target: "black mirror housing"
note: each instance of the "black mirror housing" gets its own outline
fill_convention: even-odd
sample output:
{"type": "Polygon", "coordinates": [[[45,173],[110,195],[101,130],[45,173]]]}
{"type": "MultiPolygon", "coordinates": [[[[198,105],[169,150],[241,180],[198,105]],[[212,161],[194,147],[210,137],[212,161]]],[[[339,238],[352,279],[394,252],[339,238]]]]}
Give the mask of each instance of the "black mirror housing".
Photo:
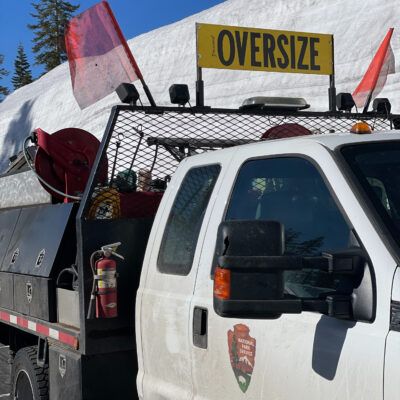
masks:
{"type": "Polygon", "coordinates": [[[222,222],[219,227],[216,251],[218,255],[229,256],[280,256],[283,254],[285,245],[284,236],[284,228],[282,223],[278,221],[262,220],[232,220],[222,222]]]}
{"type": "Polygon", "coordinates": [[[277,270],[260,268],[258,261],[265,257],[281,256],[284,251],[284,227],[279,221],[259,220],[233,220],[220,223],[216,248],[218,268],[230,270],[230,289],[231,299],[220,299],[214,295],[214,308],[218,315],[229,317],[247,317],[251,314],[251,318],[278,318],[281,314],[276,312],[277,306],[270,303],[276,299],[283,299],[284,286],[283,281],[283,270],[277,270]]]}
{"type": "Polygon", "coordinates": [[[263,319],[277,319],[284,313],[300,313],[304,311],[313,311],[341,319],[371,321],[374,317],[374,287],[366,253],[361,248],[357,247],[323,252],[319,257],[284,256],[284,227],[279,221],[259,220],[234,220],[221,223],[218,233],[215,259],[216,263],[214,286],[214,311],[222,317],[263,319]],[[345,283],[340,290],[328,294],[321,298],[300,298],[285,292],[284,271],[304,269],[317,269],[336,276],[345,283]]]}

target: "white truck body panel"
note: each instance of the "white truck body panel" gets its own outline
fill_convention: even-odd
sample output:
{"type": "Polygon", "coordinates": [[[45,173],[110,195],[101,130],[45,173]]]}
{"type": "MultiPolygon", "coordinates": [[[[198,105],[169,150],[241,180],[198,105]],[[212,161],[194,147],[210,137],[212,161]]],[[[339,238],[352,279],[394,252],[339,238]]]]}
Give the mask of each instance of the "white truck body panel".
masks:
{"type": "MultiPolygon", "coordinates": [[[[386,350],[384,380],[384,400],[393,400],[399,398],[400,388],[400,381],[399,377],[400,365],[400,332],[396,331],[390,331],[387,337],[386,344],[386,350]]],[[[397,267],[394,277],[392,295],[392,301],[400,302],[400,269],[397,267]]]]}
{"type": "MultiPolygon", "coordinates": [[[[314,399],[329,398],[343,399],[348,397],[350,390],[352,398],[369,399],[382,399],[383,385],[383,376],[375,372],[383,369],[385,340],[389,325],[390,305],[390,289],[395,263],[372,227],[326,149],[305,139],[296,143],[295,153],[310,157],[319,165],[347,213],[366,248],[371,249],[369,253],[378,276],[377,282],[378,290],[386,300],[379,302],[376,321],[371,324],[337,320],[314,313],[303,313],[299,315],[284,315],[277,320],[234,320],[221,318],[213,312],[212,295],[213,282],[209,279],[213,253],[204,252],[200,267],[192,307],[198,305],[209,309],[209,347],[206,351],[193,346],[193,374],[195,382],[195,399],[208,399],[234,398],[240,394],[230,363],[227,344],[227,333],[235,324],[244,323],[250,328],[250,335],[255,338],[257,343],[255,364],[252,379],[245,397],[251,399],[269,398],[273,399],[302,398],[314,399]],[[210,385],[216,375],[215,384],[210,385]]],[[[267,156],[290,155],[289,146],[283,143],[265,144],[239,149],[230,167],[230,173],[225,179],[226,187],[220,192],[227,197],[220,198],[219,207],[215,207],[204,245],[204,249],[212,249],[215,243],[218,226],[224,214],[226,203],[238,169],[247,159],[267,156]]]]}
{"type": "MultiPolygon", "coordinates": [[[[188,322],[190,304],[193,294],[202,244],[213,203],[217,198],[220,182],[222,182],[224,173],[229,168],[224,168],[220,173],[201,228],[191,271],[187,276],[170,275],[171,279],[165,279],[165,274],[160,273],[157,268],[158,249],[161,245],[162,236],[174,201],[173,190],[169,191],[165,199],[160,206],[165,212],[156,214],[161,218],[156,218],[149,240],[148,249],[145,257],[141,283],[137,298],[142,303],[142,309],[137,312],[141,314],[140,325],[140,330],[144,368],[138,378],[138,386],[143,388],[143,398],[158,399],[170,398],[177,399],[191,399],[193,394],[191,368],[191,346],[190,327],[188,322]],[[147,340],[154,335],[157,340],[147,340]],[[157,251],[149,251],[150,247],[157,251]]],[[[178,190],[180,183],[187,171],[198,164],[194,157],[186,160],[179,169],[171,182],[171,189],[178,190]]],[[[227,166],[230,160],[230,155],[222,155],[215,152],[210,154],[206,164],[220,164],[227,166]]]]}

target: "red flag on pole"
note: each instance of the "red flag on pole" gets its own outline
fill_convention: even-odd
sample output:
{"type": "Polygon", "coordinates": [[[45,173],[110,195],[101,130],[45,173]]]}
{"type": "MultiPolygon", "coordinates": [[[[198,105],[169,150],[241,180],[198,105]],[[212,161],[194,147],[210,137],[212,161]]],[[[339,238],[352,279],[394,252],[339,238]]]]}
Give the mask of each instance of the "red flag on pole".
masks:
{"type": "Polygon", "coordinates": [[[132,82],[138,79],[144,79],[139,69],[107,1],[103,1],[71,19],[65,27],[65,38],[73,90],[74,95],[81,109],[87,107],[111,93],[123,82],[132,82]]]}
{"type": "Polygon", "coordinates": [[[357,107],[359,108],[364,107],[365,112],[371,100],[377,96],[381,91],[386,83],[387,75],[395,72],[395,64],[394,55],[390,45],[391,36],[394,28],[390,28],[386,36],[381,44],[366,73],[353,94],[353,98],[357,107]]]}

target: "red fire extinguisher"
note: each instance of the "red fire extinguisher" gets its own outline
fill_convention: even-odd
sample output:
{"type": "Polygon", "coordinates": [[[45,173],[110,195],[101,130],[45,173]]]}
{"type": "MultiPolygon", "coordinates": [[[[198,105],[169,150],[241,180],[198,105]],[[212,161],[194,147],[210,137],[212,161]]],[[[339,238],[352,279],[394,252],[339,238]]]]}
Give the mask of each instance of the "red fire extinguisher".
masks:
{"type": "Polygon", "coordinates": [[[89,306],[88,315],[88,319],[94,318],[93,311],[93,303],[96,302],[96,318],[113,318],[118,316],[117,299],[117,273],[115,260],[110,257],[115,256],[124,259],[123,257],[115,252],[116,248],[122,243],[118,242],[113,244],[103,246],[100,250],[93,253],[91,257],[91,266],[93,274],[93,280],[92,291],[89,306]]]}

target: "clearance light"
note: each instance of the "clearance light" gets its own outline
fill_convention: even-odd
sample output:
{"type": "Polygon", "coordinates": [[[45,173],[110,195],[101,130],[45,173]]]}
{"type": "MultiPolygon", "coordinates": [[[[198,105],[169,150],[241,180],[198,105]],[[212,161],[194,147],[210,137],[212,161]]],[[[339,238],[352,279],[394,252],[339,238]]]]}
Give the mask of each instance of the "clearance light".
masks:
{"type": "Polygon", "coordinates": [[[226,300],[230,298],[231,275],[231,274],[230,270],[224,269],[217,267],[216,267],[214,275],[214,296],[219,299],[226,300]]]}
{"type": "Polygon", "coordinates": [[[368,134],[372,133],[370,126],[367,123],[363,122],[359,122],[354,125],[353,126],[350,131],[352,132],[350,133],[361,134],[368,134]]]}

